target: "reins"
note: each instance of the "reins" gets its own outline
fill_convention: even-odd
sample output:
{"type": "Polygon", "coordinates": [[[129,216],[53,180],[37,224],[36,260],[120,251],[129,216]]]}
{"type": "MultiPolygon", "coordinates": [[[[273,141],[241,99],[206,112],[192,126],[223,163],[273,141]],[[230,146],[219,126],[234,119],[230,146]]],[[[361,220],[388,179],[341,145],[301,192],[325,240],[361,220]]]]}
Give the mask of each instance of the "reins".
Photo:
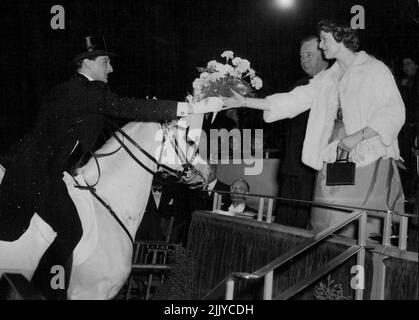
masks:
{"type": "MultiPolygon", "coordinates": [[[[175,170],[165,165],[160,163],[152,156],[137,143],[128,135],[121,129],[118,127],[114,129],[118,132],[132,144],[139,150],[148,158],[158,166],[171,173],[177,176],[181,175],[181,171],[175,170]]],[[[149,168],[146,166],[139,160],[134,155],[115,133],[111,134],[120,144],[123,149],[132,157],[134,161],[142,167],[148,172],[153,175],[154,175],[154,171],[149,168]]],[[[163,148],[162,148],[160,156],[160,159],[163,151],[163,148]]],[[[163,143],[165,140],[164,138],[163,143]]]]}

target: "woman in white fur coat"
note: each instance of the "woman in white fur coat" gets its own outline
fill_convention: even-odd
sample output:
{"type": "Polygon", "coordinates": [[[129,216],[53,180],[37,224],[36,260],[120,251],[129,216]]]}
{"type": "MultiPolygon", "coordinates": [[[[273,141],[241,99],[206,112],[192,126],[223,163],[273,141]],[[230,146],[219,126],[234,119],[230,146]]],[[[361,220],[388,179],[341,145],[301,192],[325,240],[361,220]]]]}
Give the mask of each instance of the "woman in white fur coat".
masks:
{"type": "MultiPolygon", "coordinates": [[[[336,59],[335,63],[328,69],[316,75],[307,85],[298,87],[287,93],[281,93],[268,96],[264,99],[246,98],[234,92],[232,97],[223,99],[227,107],[246,107],[264,110],[264,121],[270,122],[293,117],[309,109],[310,113],[302,153],[302,162],[318,171],[314,197],[314,201],[333,203],[357,207],[404,212],[404,197],[397,167],[394,162],[400,158],[397,137],[405,119],[405,108],[392,73],[386,65],[364,51],[359,51],[359,41],[356,31],[347,26],[323,19],[318,25],[320,47],[327,59],[336,59]],[[355,185],[345,186],[326,186],[326,164],[337,160],[337,147],[348,152],[350,160],[356,163],[355,185]],[[342,116],[342,120],[337,119],[338,109],[342,116]]],[[[311,214],[311,225],[313,232],[318,232],[342,220],[348,212],[314,207],[311,214]]],[[[382,234],[381,218],[368,218],[368,232],[382,234]]],[[[353,224],[341,231],[342,235],[353,237],[355,229],[353,224]]]]}

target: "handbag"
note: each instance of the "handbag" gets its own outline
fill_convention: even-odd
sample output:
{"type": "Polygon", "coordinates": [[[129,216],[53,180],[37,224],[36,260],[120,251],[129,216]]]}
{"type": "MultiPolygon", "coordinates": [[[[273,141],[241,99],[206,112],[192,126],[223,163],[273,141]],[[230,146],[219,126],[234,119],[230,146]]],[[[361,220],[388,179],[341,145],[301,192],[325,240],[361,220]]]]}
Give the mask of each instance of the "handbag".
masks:
{"type": "MultiPolygon", "coordinates": [[[[336,162],[327,164],[326,177],[326,185],[329,186],[352,185],[356,184],[355,183],[355,163],[350,161],[349,160],[349,151],[345,159],[339,159],[338,154],[339,156],[339,149],[338,147],[336,162]]],[[[341,150],[345,153],[346,151],[341,150]]]]}

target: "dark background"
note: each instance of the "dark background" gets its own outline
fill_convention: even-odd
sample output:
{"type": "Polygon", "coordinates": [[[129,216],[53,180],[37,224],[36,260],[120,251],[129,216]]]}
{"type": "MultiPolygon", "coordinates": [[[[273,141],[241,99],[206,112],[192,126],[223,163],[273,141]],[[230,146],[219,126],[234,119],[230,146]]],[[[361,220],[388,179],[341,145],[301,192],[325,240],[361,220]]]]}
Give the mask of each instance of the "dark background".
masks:
{"type": "MultiPolygon", "coordinates": [[[[1,111],[0,116],[0,132],[1,152],[5,153],[10,143],[22,136],[30,127],[45,93],[53,86],[69,77],[74,70],[69,62],[77,52],[78,43],[89,33],[104,33],[109,47],[120,55],[112,61],[115,71],[110,77],[111,88],[119,94],[138,97],[155,96],[161,99],[184,100],[187,93],[192,91],[191,83],[198,74],[195,67],[204,66],[210,60],[221,60],[220,54],[225,50],[232,50],[238,56],[248,59],[265,84],[258,94],[262,96],[289,89],[290,85],[304,75],[299,64],[299,41],[305,36],[316,33],[316,24],[321,18],[330,17],[351,21],[350,8],[357,3],[365,8],[366,29],[360,32],[361,48],[381,59],[391,66],[397,76],[400,71],[400,59],[408,55],[418,57],[418,0],[295,0],[296,6],[290,10],[282,10],[276,6],[274,0],[206,0],[74,1],[4,1],[0,3],[0,37],[1,41],[0,60],[1,79],[0,90],[1,111]],[[65,30],[54,30],[50,28],[51,6],[61,4],[65,9],[65,30]]],[[[247,125],[251,127],[265,127],[267,135],[275,131],[278,124],[263,124],[260,112],[246,113],[247,125]]],[[[270,140],[268,147],[275,147],[275,140],[270,140]]]]}

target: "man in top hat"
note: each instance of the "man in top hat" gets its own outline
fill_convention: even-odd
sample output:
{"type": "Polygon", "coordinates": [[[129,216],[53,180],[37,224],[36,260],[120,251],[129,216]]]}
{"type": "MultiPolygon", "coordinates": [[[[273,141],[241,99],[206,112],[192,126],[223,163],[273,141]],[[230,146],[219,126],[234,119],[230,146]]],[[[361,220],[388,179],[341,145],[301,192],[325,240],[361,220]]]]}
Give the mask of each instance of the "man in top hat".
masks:
{"type": "Polygon", "coordinates": [[[111,92],[107,84],[109,74],[113,71],[110,58],[115,54],[107,50],[102,37],[91,37],[84,38],[82,52],[75,56],[73,61],[77,67],[77,72],[66,82],[54,88],[47,96],[41,107],[38,119],[30,133],[16,143],[8,157],[0,161],[6,170],[0,189],[0,240],[15,241],[28,226],[34,212],[38,213],[54,230],[57,234],[54,241],[44,254],[33,277],[32,281],[47,299],[65,299],[71,271],[72,259],[72,252],[81,238],[82,229],[76,208],[69,196],[63,180],[63,171],[71,171],[80,166],[80,162],[93,147],[104,126],[106,115],[141,121],[150,121],[169,120],[192,113],[216,112],[223,106],[220,98],[209,98],[196,104],[159,100],[145,100],[121,97],[111,92]],[[50,283],[54,273],[51,274],[51,268],[58,265],[63,266],[65,270],[65,290],[52,289],[50,283]]]}

